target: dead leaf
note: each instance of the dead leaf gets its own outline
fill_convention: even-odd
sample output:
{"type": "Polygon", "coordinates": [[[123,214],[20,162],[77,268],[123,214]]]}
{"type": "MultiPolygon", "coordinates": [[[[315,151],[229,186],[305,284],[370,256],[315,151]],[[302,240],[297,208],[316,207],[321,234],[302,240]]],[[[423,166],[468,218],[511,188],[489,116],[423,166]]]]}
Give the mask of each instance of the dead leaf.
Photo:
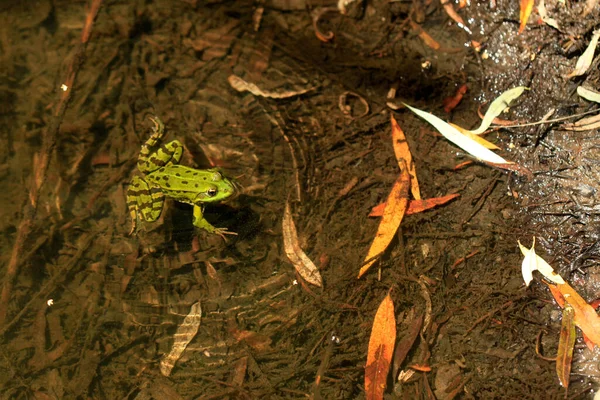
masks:
{"type": "Polygon", "coordinates": [[[391,118],[393,147],[398,164],[401,170],[403,163],[406,163],[411,180],[411,192],[413,197],[418,200],[421,199],[420,189],[416,174],[416,170],[405,134],[395,119],[392,114],[391,118]]]}
{"type": "Polygon", "coordinates": [[[600,29],[595,30],[588,46],[582,55],[578,59],[575,69],[567,75],[567,78],[578,76],[585,74],[591,65],[594,57],[596,47],[600,38],[600,29]]]}
{"type": "Polygon", "coordinates": [[[488,141],[482,137],[473,133],[472,132],[452,123],[448,123],[455,128],[464,135],[488,149],[493,150],[499,150],[500,148],[494,144],[488,141]]]}
{"type": "Polygon", "coordinates": [[[296,96],[299,96],[311,91],[315,88],[313,87],[299,90],[278,92],[276,91],[269,91],[263,90],[253,83],[246,81],[240,77],[236,75],[230,75],[228,78],[228,82],[232,88],[240,92],[248,91],[252,94],[256,96],[268,98],[279,99],[284,99],[296,96]]]}
{"type": "Polygon", "coordinates": [[[521,34],[524,30],[530,15],[533,9],[534,4],[534,0],[520,0],[520,25],[519,29],[518,34],[521,34]]]}
{"type": "Polygon", "coordinates": [[[600,318],[593,307],[584,300],[567,282],[566,284],[548,285],[550,290],[558,304],[563,308],[567,304],[573,308],[574,312],[574,321],[577,327],[579,327],[592,343],[596,345],[600,345],[600,318]]]}
{"type": "Polygon", "coordinates": [[[365,369],[365,384],[366,400],[372,400],[383,399],[383,394],[385,390],[387,377],[391,363],[394,350],[394,345],[396,337],[396,324],[394,310],[394,305],[389,293],[381,303],[374,318],[373,325],[368,348],[367,363],[365,369]]]}
{"type": "Polygon", "coordinates": [[[284,249],[288,258],[300,276],[309,283],[322,288],[322,278],[316,266],[305,253],[301,248],[298,241],[297,232],[291,213],[290,207],[288,201],[286,204],[282,224],[282,231],[284,243],[284,249]]]}
{"type": "MultiPolygon", "coordinates": [[[[434,198],[425,199],[417,200],[410,200],[405,214],[408,215],[415,214],[429,210],[437,206],[442,205],[460,196],[460,194],[451,194],[445,196],[434,198]]],[[[386,204],[385,202],[379,204],[372,209],[368,216],[371,217],[382,217],[386,204]]]]}
{"type": "Polygon", "coordinates": [[[176,331],[174,335],[174,341],[172,349],[168,354],[164,355],[160,362],[160,372],[165,376],[169,376],[175,364],[180,358],[187,346],[197,333],[201,322],[202,311],[200,302],[192,304],[190,311],[176,331]]]}
{"type": "Polygon", "coordinates": [[[574,346],[576,338],[576,331],[574,321],[574,309],[568,304],[563,310],[556,363],[556,371],[560,382],[563,387],[568,388],[570,376],[574,346]]]}
{"type": "Polygon", "coordinates": [[[405,213],[409,202],[410,175],[407,167],[403,164],[400,175],[396,181],[387,199],[383,214],[375,237],[365,258],[365,263],[361,268],[358,275],[358,279],[374,264],[378,257],[387,248],[398,229],[405,213]]]}
{"type": "Polygon", "coordinates": [[[420,331],[423,324],[423,315],[420,315],[412,320],[409,328],[404,337],[397,345],[394,352],[393,363],[393,376],[396,377],[399,370],[402,364],[409,352],[413,346],[415,341],[418,336],[420,331]]]}

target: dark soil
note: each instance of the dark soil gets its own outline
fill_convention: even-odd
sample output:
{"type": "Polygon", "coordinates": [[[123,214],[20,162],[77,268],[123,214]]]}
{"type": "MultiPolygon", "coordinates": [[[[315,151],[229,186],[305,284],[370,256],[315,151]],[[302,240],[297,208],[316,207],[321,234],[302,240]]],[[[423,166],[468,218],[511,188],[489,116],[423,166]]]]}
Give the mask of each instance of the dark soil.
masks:
{"type": "Polygon", "coordinates": [[[546,8],[561,30],[539,23],[535,10],[525,31],[518,36],[519,2],[501,0],[471,4],[459,11],[468,28],[457,27],[437,1],[356,1],[343,16],[332,1],[103,1],[86,45],[79,39],[91,5],[84,1],[21,0],[0,4],[0,141],[0,243],[5,275],[0,317],[0,392],[3,398],[196,399],[363,398],[367,348],[375,311],[391,288],[400,343],[417,317],[429,318],[406,359],[389,378],[385,398],[544,399],[590,397],[599,384],[598,358],[577,339],[569,393],[559,385],[554,362],[542,358],[556,355],[561,312],[538,275],[529,289],[523,285],[518,239],[528,247],[536,235],[537,251],[590,302],[600,295],[598,191],[600,134],[595,130],[566,132],[560,123],[498,129],[486,137],[501,146],[501,154],[533,172],[531,177],[499,170],[472,160],[423,121],[401,106],[403,101],[469,129],[480,124],[477,111],[506,90],[521,85],[531,88],[500,118],[522,122],[536,122],[553,110],[550,118],[567,117],[596,107],[576,96],[577,85],[599,89],[598,57],[584,76],[567,79],[598,25],[598,8],[582,18],[585,2],[547,2],[546,8]],[[205,209],[210,223],[239,233],[226,239],[193,229],[191,207],[168,200],[160,219],[133,236],[124,197],[141,147],[150,133],[152,115],[165,121],[167,140],[179,139],[186,149],[181,164],[197,168],[218,167],[240,184],[237,198],[205,209]],[[390,249],[362,279],[356,277],[380,221],[368,217],[371,208],[385,200],[399,173],[391,139],[390,114],[395,116],[407,136],[424,199],[458,193],[457,200],[431,211],[406,216],[390,249]],[[287,201],[291,204],[302,247],[320,269],[325,287],[318,289],[301,281],[283,252],[282,215],[287,201]],[[159,362],[171,350],[177,328],[197,301],[202,305],[201,327],[167,378],[160,373],[159,362]],[[244,79],[279,98],[268,98],[234,90],[227,79],[233,74],[244,79]],[[469,89],[452,113],[445,113],[442,102],[464,84],[469,89]],[[335,35],[328,43],[317,38],[312,17],[320,12],[317,30],[335,35]],[[440,43],[440,49],[430,48],[419,35],[420,28],[440,43]],[[398,381],[399,372],[415,372],[406,380],[398,381]],[[74,86],[60,88],[76,72],[74,86]],[[429,366],[431,371],[410,370],[413,365],[429,366]],[[391,87],[397,90],[393,101],[385,98],[391,87]]]}

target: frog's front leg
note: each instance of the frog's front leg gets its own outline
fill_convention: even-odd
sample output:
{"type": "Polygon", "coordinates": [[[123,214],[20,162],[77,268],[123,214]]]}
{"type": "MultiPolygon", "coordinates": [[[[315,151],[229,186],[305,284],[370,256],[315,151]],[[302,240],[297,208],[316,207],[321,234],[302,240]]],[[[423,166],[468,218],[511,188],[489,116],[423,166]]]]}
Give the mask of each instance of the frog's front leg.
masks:
{"type": "Polygon", "coordinates": [[[164,203],[164,195],[160,187],[149,182],[138,176],[134,176],[129,186],[127,193],[127,203],[132,222],[132,227],[130,234],[136,231],[136,226],[140,220],[150,222],[156,221],[159,217],[162,211],[164,203]]]}
{"type": "Polygon", "coordinates": [[[204,218],[203,213],[202,207],[194,204],[193,209],[193,225],[197,227],[205,230],[209,232],[209,233],[213,233],[221,236],[226,241],[225,235],[237,235],[237,233],[229,231],[225,228],[217,228],[212,225],[204,218]]]}
{"type": "Polygon", "coordinates": [[[181,158],[183,151],[183,146],[177,139],[163,145],[160,144],[164,131],[164,125],[157,117],[151,119],[155,125],[153,129],[153,133],[143,145],[138,158],[138,168],[142,173],[147,174],[167,165],[178,164],[181,158]]]}

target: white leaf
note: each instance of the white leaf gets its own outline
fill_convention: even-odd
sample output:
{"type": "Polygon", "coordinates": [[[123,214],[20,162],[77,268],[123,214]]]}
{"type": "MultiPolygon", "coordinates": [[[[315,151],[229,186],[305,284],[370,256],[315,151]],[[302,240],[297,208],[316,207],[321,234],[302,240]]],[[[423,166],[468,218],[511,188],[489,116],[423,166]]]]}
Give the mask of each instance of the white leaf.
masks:
{"type": "Polygon", "coordinates": [[[595,52],[600,36],[600,29],[595,31],[592,37],[588,46],[582,55],[578,59],[574,71],[567,75],[567,78],[569,78],[582,75],[586,73],[590,66],[594,57],[595,52]]]}
{"type": "Polygon", "coordinates": [[[522,275],[527,287],[533,279],[532,272],[537,269],[547,279],[557,284],[564,284],[565,282],[561,276],[555,273],[552,267],[544,260],[536,254],[534,249],[535,243],[535,237],[531,249],[527,249],[518,241],[519,246],[524,258],[522,264],[522,275]]]}
{"type": "Polygon", "coordinates": [[[493,101],[487,111],[479,128],[470,132],[478,135],[486,131],[492,123],[494,119],[504,111],[510,104],[514,100],[520,96],[527,88],[522,86],[520,86],[508,90],[503,93],[497,98],[493,101]]]}
{"type": "Polygon", "coordinates": [[[589,101],[600,103],[600,93],[596,91],[589,89],[586,88],[582,86],[578,86],[577,91],[578,95],[589,101]]]}
{"type": "Polygon", "coordinates": [[[511,164],[511,163],[482,145],[469,138],[453,127],[441,119],[429,113],[404,104],[409,109],[428,122],[432,125],[447,139],[474,157],[480,160],[495,164],[511,164]]]}

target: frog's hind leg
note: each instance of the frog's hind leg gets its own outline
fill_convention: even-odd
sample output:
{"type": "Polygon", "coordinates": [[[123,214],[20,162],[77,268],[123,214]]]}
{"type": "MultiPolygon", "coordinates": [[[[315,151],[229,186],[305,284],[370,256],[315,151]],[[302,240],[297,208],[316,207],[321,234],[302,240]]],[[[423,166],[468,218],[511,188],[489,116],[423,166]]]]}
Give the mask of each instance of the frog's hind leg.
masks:
{"type": "Polygon", "coordinates": [[[135,176],[132,180],[127,193],[127,202],[128,208],[132,222],[132,228],[130,234],[136,231],[136,226],[140,220],[150,222],[156,221],[159,218],[163,208],[164,200],[164,195],[162,191],[159,187],[147,182],[139,176],[135,176]]]}
{"type": "Polygon", "coordinates": [[[147,174],[167,165],[178,164],[181,158],[183,151],[183,146],[177,139],[166,144],[160,144],[162,138],[164,134],[164,124],[157,118],[151,118],[154,124],[153,133],[143,145],[138,160],[138,169],[143,173],[147,174]]]}

